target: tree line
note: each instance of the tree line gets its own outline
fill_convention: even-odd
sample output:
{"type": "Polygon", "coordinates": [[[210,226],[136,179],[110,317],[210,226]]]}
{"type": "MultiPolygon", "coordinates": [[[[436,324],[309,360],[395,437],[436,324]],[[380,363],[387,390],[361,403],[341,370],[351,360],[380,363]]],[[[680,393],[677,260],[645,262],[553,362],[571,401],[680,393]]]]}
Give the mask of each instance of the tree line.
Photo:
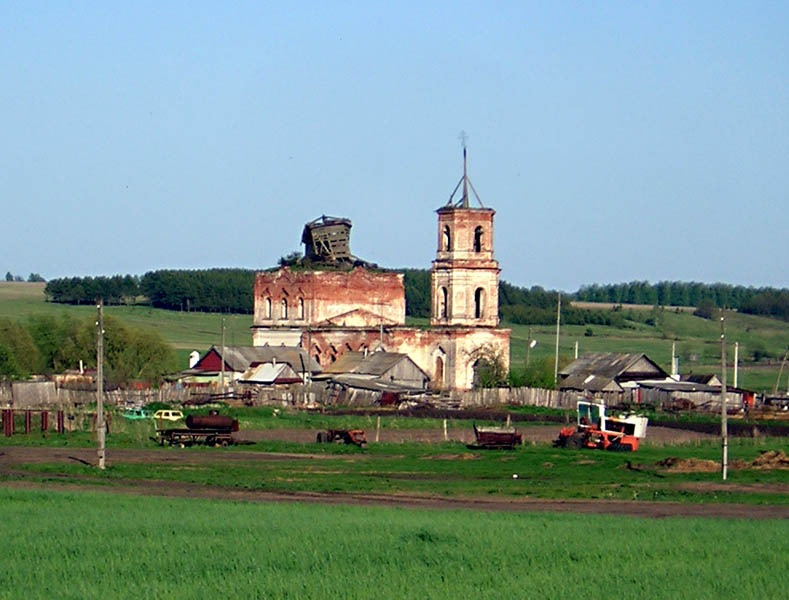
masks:
{"type": "MultiPolygon", "coordinates": [[[[94,319],[76,319],[68,315],[59,316],[30,316],[26,321],[13,321],[9,319],[0,319],[0,380],[22,380],[33,374],[60,373],[68,369],[77,369],[81,362],[87,368],[96,368],[97,333],[94,319]]],[[[103,322],[105,356],[104,371],[107,382],[122,385],[134,380],[156,382],[164,375],[178,370],[174,350],[154,331],[129,327],[109,315],[105,315],[103,322]]]]}
{"type": "MultiPolygon", "coordinates": [[[[13,274],[9,270],[5,276],[5,282],[21,282],[25,281],[22,276],[13,274]]],[[[40,274],[36,273],[30,273],[27,279],[27,282],[45,282],[46,280],[40,274]]]]}
{"type": "MultiPolygon", "coordinates": [[[[207,270],[161,270],[149,272],[142,276],[78,277],[55,279],[46,284],[45,293],[49,301],[73,304],[89,304],[101,296],[106,304],[130,304],[142,301],[154,307],[175,310],[251,314],[253,310],[253,292],[255,271],[247,269],[211,269],[207,270]]],[[[570,306],[569,300],[611,303],[616,305],[643,304],[657,306],[692,306],[700,308],[699,315],[705,315],[715,308],[725,307],[747,313],[789,320],[789,290],[691,282],[660,282],[654,285],[642,280],[627,283],[583,286],[574,294],[569,294],[562,306],[562,321],[568,324],[594,324],[623,327],[626,316],[621,311],[580,309],[570,306]]],[[[548,324],[556,321],[557,293],[537,286],[529,288],[515,286],[502,280],[499,289],[499,303],[500,317],[507,322],[522,324],[548,324]]],[[[426,269],[403,269],[406,306],[407,316],[428,318],[431,311],[431,290],[430,271],[426,269]]]]}
{"type": "Polygon", "coordinates": [[[49,302],[72,304],[91,304],[101,297],[106,305],[145,303],[157,308],[205,312],[222,312],[251,314],[253,310],[254,271],[246,269],[212,269],[208,270],[161,270],[148,272],[141,277],[116,275],[111,277],[78,277],[54,279],[48,282],[43,292],[49,302]]]}
{"type": "Polygon", "coordinates": [[[601,285],[595,284],[582,286],[574,296],[578,301],[601,302],[620,304],[644,304],[658,306],[690,306],[701,308],[700,315],[704,317],[711,309],[724,307],[737,310],[744,313],[768,316],[789,321],[789,289],[779,289],[767,287],[757,288],[719,283],[707,284],[696,282],[676,282],[664,281],[654,284],[644,281],[634,281],[627,283],[601,285]]]}

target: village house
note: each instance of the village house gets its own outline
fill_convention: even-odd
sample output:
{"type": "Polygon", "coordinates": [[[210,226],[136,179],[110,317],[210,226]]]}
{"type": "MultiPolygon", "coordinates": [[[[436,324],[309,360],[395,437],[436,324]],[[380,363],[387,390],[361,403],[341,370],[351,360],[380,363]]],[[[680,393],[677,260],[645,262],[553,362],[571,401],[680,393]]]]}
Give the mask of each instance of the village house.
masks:
{"type": "Polygon", "coordinates": [[[559,372],[558,386],[560,390],[571,390],[590,393],[619,392],[637,387],[641,381],[674,381],[659,365],[642,353],[605,353],[599,352],[586,354],[572,362],[559,372]]]}
{"type": "Polygon", "coordinates": [[[212,346],[191,368],[181,372],[179,380],[182,384],[190,386],[205,386],[218,384],[221,378],[223,362],[225,382],[246,381],[263,384],[280,384],[301,382],[321,371],[320,366],[311,359],[304,350],[296,347],[265,346],[225,346],[223,351],[222,346],[212,346]]]}
{"type": "Polygon", "coordinates": [[[379,350],[407,355],[428,377],[433,389],[464,390],[474,387],[480,367],[490,360],[498,360],[508,368],[510,351],[510,329],[499,329],[498,306],[499,267],[493,252],[493,209],[484,207],[477,196],[478,207],[471,207],[469,192],[474,190],[467,175],[464,150],[464,172],[448,203],[437,210],[437,248],[431,274],[431,328],[423,329],[405,326],[405,295],[402,274],[377,270],[353,257],[350,251],[350,220],[323,217],[306,225],[302,237],[308,261],[301,265],[256,273],[254,293],[253,345],[300,346],[324,369],[347,353],[379,350]]]}
{"type": "Polygon", "coordinates": [[[427,388],[430,379],[427,373],[405,354],[393,352],[378,351],[373,353],[361,352],[346,352],[336,361],[326,367],[316,379],[329,379],[350,386],[371,389],[369,383],[382,384],[382,389],[396,389],[400,388],[405,391],[423,390],[427,388]]]}

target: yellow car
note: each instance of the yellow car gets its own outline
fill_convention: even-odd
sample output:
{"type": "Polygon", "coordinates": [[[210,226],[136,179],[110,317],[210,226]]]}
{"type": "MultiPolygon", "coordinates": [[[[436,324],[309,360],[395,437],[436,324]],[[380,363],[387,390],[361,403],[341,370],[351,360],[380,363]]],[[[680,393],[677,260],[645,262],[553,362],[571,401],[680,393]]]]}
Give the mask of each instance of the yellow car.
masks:
{"type": "Polygon", "coordinates": [[[182,411],[178,410],[157,410],[154,414],[154,419],[158,421],[159,420],[180,421],[184,418],[182,411]]]}

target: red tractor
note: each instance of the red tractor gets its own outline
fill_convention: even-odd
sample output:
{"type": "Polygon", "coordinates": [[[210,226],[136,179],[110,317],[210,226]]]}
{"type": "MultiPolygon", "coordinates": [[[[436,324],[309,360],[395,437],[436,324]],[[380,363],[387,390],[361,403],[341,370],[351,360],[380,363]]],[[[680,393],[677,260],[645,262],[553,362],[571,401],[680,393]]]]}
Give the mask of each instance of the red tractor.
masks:
{"type": "Polygon", "coordinates": [[[561,428],[558,439],[554,441],[554,447],[604,449],[609,450],[634,451],[638,450],[639,440],[645,438],[648,418],[632,414],[626,414],[614,416],[607,416],[605,404],[581,400],[577,404],[577,425],[561,428]]]}

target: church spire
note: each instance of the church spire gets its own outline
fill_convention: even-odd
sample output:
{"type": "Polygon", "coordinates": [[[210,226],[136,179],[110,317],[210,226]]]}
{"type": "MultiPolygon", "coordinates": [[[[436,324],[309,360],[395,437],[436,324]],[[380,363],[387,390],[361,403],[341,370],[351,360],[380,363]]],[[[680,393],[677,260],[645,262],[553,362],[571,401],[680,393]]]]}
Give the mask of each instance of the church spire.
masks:
{"type": "Polygon", "coordinates": [[[457,208],[470,208],[469,189],[470,188],[481,208],[485,208],[467,174],[467,145],[466,147],[467,134],[463,130],[459,136],[463,146],[463,174],[460,180],[454,189],[447,203],[447,206],[453,206],[457,208]],[[462,195],[459,200],[455,201],[455,197],[462,184],[462,195]]]}

